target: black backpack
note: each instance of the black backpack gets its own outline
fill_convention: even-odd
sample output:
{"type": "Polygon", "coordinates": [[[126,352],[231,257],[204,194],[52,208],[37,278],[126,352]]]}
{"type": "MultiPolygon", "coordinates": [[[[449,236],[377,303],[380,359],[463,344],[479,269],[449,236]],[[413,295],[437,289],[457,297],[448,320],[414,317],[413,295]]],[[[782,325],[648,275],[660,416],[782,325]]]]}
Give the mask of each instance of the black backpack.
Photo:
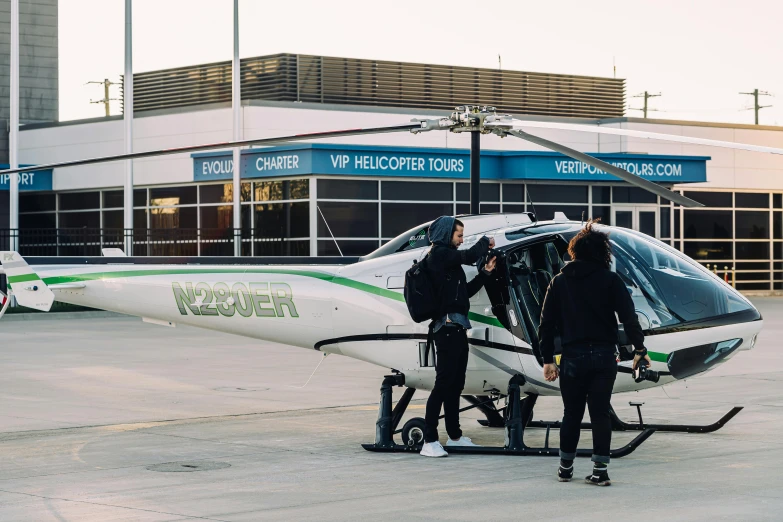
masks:
{"type": "Polygon", "coordinates": [[[406,271],[405,275],[404,290],[404,296],[410,315],[415,322],[419,323],[428,320],[434,320],[438,312],[438,304],[437,293],[427,269],[427,257],[418,262],[414,262],[412,267],[406,271]]]}

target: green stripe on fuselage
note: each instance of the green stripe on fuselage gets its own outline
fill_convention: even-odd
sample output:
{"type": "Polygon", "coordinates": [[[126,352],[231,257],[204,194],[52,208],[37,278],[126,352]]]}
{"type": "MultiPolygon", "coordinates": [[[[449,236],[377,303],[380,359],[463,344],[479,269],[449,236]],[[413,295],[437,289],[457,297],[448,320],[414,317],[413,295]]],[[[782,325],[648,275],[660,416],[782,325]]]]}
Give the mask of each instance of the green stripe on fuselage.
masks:
{"type": "Polygon", "coordinates": [[[14,276],[8,276],[8,283],[10,284],[21,283],[25,282],[38,280],[40,279],[38,275],[34,273],[25,274],[14,276]]]}
{"type": "MultiPolygon", "coordinates": [[[[230,274],[273,274],[292,275],[313,278],[350,288],[400,302],[404,302],[404,297],[402,293],[339,276],[329,273],[309,270],[251,268],[173,268],[167,269],[132,270],[108,272],[101,272],[68,276],[54,276],[42,279],[48,285],[54,285],[62,283],[81,282],[121,278],[169,275],[211,274],[225,273],[230,274]]],[[[483,315],[470,311],[468,315],[469,320],[488,325],[503,328],[502,324],[497,318],[483,315]]],[[[668,354],[648,352],[651,360],[665,363],[668,358],[668,354]]],[[[17,278],[31,278],[23,279],[9,278],[9,283],[20,282],[38,279],[36,274],[17,276],[17,278]]]]}

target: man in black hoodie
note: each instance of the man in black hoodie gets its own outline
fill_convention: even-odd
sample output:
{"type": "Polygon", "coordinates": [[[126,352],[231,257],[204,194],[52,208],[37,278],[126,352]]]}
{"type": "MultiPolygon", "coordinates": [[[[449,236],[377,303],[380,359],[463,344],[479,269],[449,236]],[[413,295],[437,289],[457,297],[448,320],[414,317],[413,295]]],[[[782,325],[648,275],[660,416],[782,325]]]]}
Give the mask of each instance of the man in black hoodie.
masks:
{"type": "Polygon", "coordinates": [[[438,440],[438,418],[443,405],[446,428],[449,438],[447,445],[474,446],[469,438],[463,436],[459,423],[459,400],[465,381],[468,356],[467,330],[471,328],[468,316],[470,307],[469,298],[476,294],[484,284],[487,276],[495,268],[495,258],[490,259],[474,279],[468,282],[461,265],[473,265],[494,246],[494,239],[483,237],[469,249],[457,250],[463,242],[464,223],[449,216],[442,216],[431,224],[428,231],[428,238],[432,245],[427,258],[428,274],[438,292],[439,311],[431,325],[437,352],[436,363],[436,381],[426,405],[424,443],[420,455],[432,457],[444,457],[448,455],[438,440]]]}
{"type": "Polygon", "coordinates": [[[573,475],[573,465],[586,403],[592,419],[594,472],[585,479],[587,483],[603,486],[611,485],[607,470],[611,440],[610,399],[617,372],[618,325],[615,313],[624,327],[624,331],[635,348],[634,369],[642,358],[650,362],[644,343],[644,337],[635,312],[635,306],[627,288],[619,276],[611,270],[611,247],[608,235],[596,229],[591,222],[570,241],[567,251],[573,260],[551,282],[544,300],[539,328],[540,347],[544,363],[544,377],[551,382],[560,377],[561,394],[564,405],[564,415],[560,433],[560,466],[557,474],[560,481],[569,482],[573,475]],[[554,341],[556,334],[561,337],[562,352],[559,371],[554,362],[554,341]]]}

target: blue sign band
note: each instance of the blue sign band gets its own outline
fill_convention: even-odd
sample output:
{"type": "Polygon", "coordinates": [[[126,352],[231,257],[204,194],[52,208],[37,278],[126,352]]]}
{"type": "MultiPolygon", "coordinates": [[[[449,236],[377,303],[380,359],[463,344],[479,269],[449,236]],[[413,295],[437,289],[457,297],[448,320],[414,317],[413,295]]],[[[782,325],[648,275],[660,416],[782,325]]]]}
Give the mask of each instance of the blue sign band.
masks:
{"type": "MultiPolygon", "coordinates": [[[[18,174],[19,178],[19,188],[20,192],[25,191],[51,191],[53,187],[52,170],[42,170],[44,171],[28,172],[18,174]]],[[[11,174],[0,174],[0,191],[10,191],[11,174]]],[[[11,167],[7,164],[0,164],[0,170],[5,170],[11,167]]],[[[20,165],[20,167],[26,167],[32,165],[20,165]]]]}
{"type": "MultiPolygon", "coordinates": [[[[241,175],[243,179],[314,174],[442,178],[470,178],[469,151],[458,149],[436,149],[320,144],[300,145],[243,150],[241,157],[241,175]]],[[[528,151],[483,151],[481,158],[481,179],[508,180],[593,181],[619,181],[615,177],[591,166],[556,153],[528,151]]],[[[596,153],[590,155],[654,182],[676,183],[706,182],[706,162],[710,157],[596,153]]],[[[194,162],[194,181],[228,180],[232,178],[233,162],[230,150],[192,155],[194,162]]]]}

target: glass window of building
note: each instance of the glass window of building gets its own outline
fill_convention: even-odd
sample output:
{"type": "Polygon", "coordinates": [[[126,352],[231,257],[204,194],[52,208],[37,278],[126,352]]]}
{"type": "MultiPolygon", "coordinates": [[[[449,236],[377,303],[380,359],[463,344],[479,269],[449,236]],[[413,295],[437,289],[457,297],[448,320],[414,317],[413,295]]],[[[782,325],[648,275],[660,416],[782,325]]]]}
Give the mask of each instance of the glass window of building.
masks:
{"type": "Polygon", "coordinates": [[[494,183],[488,183],[484,182],[486,183],[481,183],[479,192],[481,202],[500,202],[500,184],[494,183]]]}
{"type": "Polygon", "coordinates": [[[611,187],[605,186],[592,186],[592,204],[607,204],[611,203],[611,187]]]}
{"type": "Polygon", "coordinates": [[[762,208],[766,209],[770,207],[770,197],[769,193],[747,193],[737,192],[735,195],[735,204],[736,208],[762,208]]]}
{"type": "Polygon", "coordinates": [[[254,183],[255,201],[273,201],[303,199],[309,198],[309,179],[296,179],[292,180],[262,181],[254,183]]]}
{"type": "Polygon", "coordinates": [[[59,193],[60,202],[59,205],[59,210],[75,210],[98,209],[100,208],[100,193],[96,191],[94,192],[79,192],[59,193]]]}
{"type": "Polygon", "coordinates": [[[585,185],[569,185],[535,184],[527,183],[527,188],[529,199],[528,203],[532,202],[537,207],[539,202],[552,203],[587,203],[588,199],[588,187],[585,185]]]}
{"type": "Polygon", "coordinates": [[[56,211],[56,195],[52,193],[50,194],[39,194],[37,193],[29,194],[19,193],[19,213],[30,212],[56,211]]]}
{"type": "Polygon", "coordinates": [[[684,235],[686,239],[729,239],[733,238],[732,213],[730,210],[725,211],[701,210],[684,210],[684,235]]]}
{"type": "Polygon", "coordinates": [[[388,203],[384,202],[381,206],[381,213],[382,227],[381,236],[384,238],[393,238],[405,231],[426,222],[431,221],[443,215],[453,215],[453,207],[452,203],[388,203]]]}
{"type": "Polygon", "coordinates": [[[696,260],[703,261],[714,261],[719,260],[723,261],[733,259],[732,241],[685,241],[683,244],[683,250],[686,255],[696,260]]]}
{"type": "Polygon", "coordinates": [[[518,184],[504,183],[502,186],[503,198],[503,202],[522,203],[525,201],[524,188],[524,184],[518,184]]]}
{"type": "Polygon", "coordinates": [[[260,238],[306,238],[310,236],[309,219],[309,202],[299,202],[295,203],[271,203],[255,205],[254,228],[255,237],[260,238]]]}
{"type": "Polygon", "coordinates": [[[20,229],[53,229],[57,228],[57,214],[52,212],[53,213],[39,213],[23,215],[20,215],[19,223],[20,229]]]}
{"type": "Polygon", "coordinates": [[[150,209],[150,229],[194,229],[198,228],[197,217],[197,207],[154,207],[150,209]]]}
{"type": "Polygon", "coordinates": [[[736,259],[757,260],[766,259],[770,259],[770,246],[769,242],[746,242],[738,241],[735,243],[736,255],[736,259]]]}
{"type": "Polygon", "coordinates": [[[612,189],[612,199],[614,203],[632,203],[651,204],[658,203],[658,196],[646,190],[640,188],[627,186],[614,186],[612,189]]]}
{"type": "Polygon", "coordinates": [[[717,192],[695,191],[685,191],[684,194],[687,197],[703,204],[707,207],[722,208],[731,208],[733,205],[733,194],[730,192],[717,192]]]}
{"type": "Polygon", "coordinates": [[[218,203],[231,203],[233,200],[233,183],[225,183],[227,184],[211,185],[201,185],[199,188],[199,200],[201,204],[218,203]]]}
{"type": "Polygon", "coordinates": [[[122,190],[114,190],[110,191],[102,191],[102,208],[124,208],[124,194],[122,190]]]}
{"type": "Polygon", "coordinates": [[[770,237],[769,230],[769,218],[770,216],[768,211],[738,211],[735,212],[735,237],[738,239],[767,239],[770,237]]]}
{"type": "Polygon", "coordinates": [[[318,237],[336,237],[375,238],[379,236],[378,203],[334,202],[319,201],[318,205],[323,216],[318,219],[318,237]]]}
{"type": "Polygon", "coordinates": [[[381,181],[381,195],[383,200],[388,201],[452,201],[453,197],[453,184],[449,182],[391,181],[381,181]]]}
{"type": "Polygon", "coordinates": [[[150,188],[150,206],[168,206],[197,204],[197,188],[194,184],[190,186],[180,186],[174,187],[150,188]]]}
{"type": "Polygon", "coordinates": [[[68,212],[60,213],[59,218],[59,228],[100,228],[100,212],[96,211],[91,211],[87,212],[68,212]]]}
{"type": "Polygon", "coordinates": [[[223,206],[205,206],[200,208],[200,229],[233,229],[233,207],[229,205],[223,206]]]}
{"type": "Polygon", "coordinates": [[[470,201],[470,183],[465,183],[459,182],[461,183],[456,183],[456,201],[470,201]]]}
{"type": "MultiPolygon", "coordinates": [[[[124,229],[124,212],[121,210],[112,210],[110,211],[102,211],[103,227],[105,229],[124,229]]],[[[146,228],[146,222],[145,225],[146,228]]]]}
{"type": "Polygon", "coordinates": [[[324,179],[318,179],[318,199],[321,199],[378,200],[378,181],[372,180],[346,180],[324,179]]]}
{"type": "Polygon", "coordinates": [[[592,214],[590,217],[593,219],[599,219],[602,224],[608,225],[612,225],[611,218],[611,206],[592,205],[592,214]]]}

